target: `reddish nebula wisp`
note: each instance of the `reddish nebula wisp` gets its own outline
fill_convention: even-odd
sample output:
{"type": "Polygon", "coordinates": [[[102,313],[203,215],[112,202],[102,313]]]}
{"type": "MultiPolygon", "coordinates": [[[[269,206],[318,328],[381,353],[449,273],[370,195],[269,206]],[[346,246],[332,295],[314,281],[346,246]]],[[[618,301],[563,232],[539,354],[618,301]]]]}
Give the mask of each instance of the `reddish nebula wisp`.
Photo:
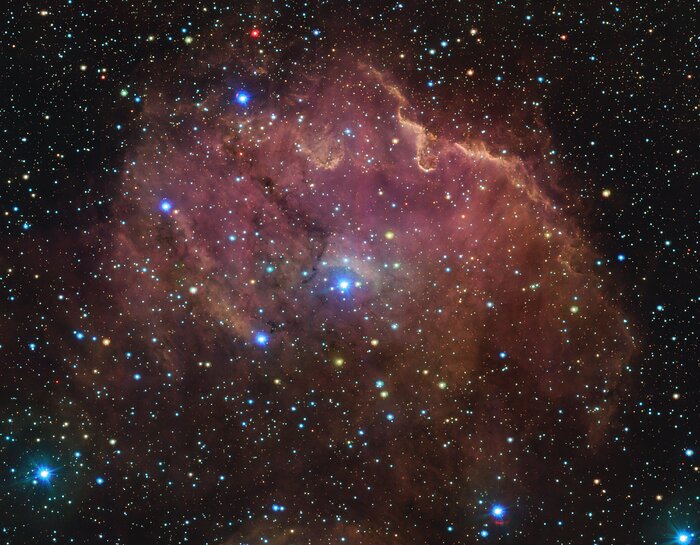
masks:
{"type": "Polygon", "coordinates": [[[428,130],[418,122],[407,99],[381,73],[360,66],[342,75],[304,82],[278,98],[262,98],[242,90],[213,93],[194,106],[166,102],[143,113],[149,127],[130,155],[107,267],[114,271],[115,331],[138,346],[131,360],[106,372],[119,385],[139,366],[140,388],[170,372],[177,386],[161,394],[186,412],[176,431],[154,431],[149,440],[160,457],[171,442],[183,453],[192,435],[218,450],[207,463],[226,475],[232,506],[249,505],[253,515],[232,532],[231,543],[265,534],[270,543],[287,543],[291,533],[312,544],[322,530],[329,535],[361,533],[365,543],[427,543],[429,528],[440,528],[473,500],[476,489],[492,495],[496,475],[504,475],[504,494],[519,495],[523,481],[554,460],[543,460],[541,438],[590,446],[606,433],[631,345],[624,321],[591,268],[594,258],[584,241],[520,159],[492,151],[479,141],[459,142],[428,130]],[[267,505],[285,505],[271,516],[267,505]],[[403,514],[413,512],[413,527],[403,514]]]}

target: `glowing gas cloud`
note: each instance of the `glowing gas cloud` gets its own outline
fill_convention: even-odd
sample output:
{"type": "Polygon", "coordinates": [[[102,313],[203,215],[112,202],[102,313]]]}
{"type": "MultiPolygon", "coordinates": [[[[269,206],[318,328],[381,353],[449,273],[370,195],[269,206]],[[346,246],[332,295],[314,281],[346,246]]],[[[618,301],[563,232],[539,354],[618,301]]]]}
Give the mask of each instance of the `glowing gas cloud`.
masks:
{"type": "Polygon", "coordinates": [[[299,78],[263,98],[256,85],[228,81],[212,87],[196,104],[164,94],[144,107],[145,130],[131,146],[103,266],[112,276],[115,337],[131,339],[131,357],[101,369],[125,401],[159,414],[177,414],[170,429],[154,428],[139,463],[166,460],[167,468],[217,467],[222,479],[203,479],[198,485],[232,507],[226,542],[323,543],[345,536],[359,543],[430,543],[430,536],[460,523],[464,506],[483,497],[485,513],[505,525],[515,510],[508,507],[554,465],[560,466],[558,444],[582,454],[607,432],[632,346],[627,326],[593,270],[595,256],[522,157],[493,150],[484,141],[456,139],[434,127],[425,128],[409,100],[387,75],[355,62],[316,78],[299,78]],[[144,387],[167,372],[174,387],[152,404],[144,387]],[[200,463],[181,454],[195,444],[207,445],[200,463]],[[132,391],[134,371],[142,378],[132,391]]]}

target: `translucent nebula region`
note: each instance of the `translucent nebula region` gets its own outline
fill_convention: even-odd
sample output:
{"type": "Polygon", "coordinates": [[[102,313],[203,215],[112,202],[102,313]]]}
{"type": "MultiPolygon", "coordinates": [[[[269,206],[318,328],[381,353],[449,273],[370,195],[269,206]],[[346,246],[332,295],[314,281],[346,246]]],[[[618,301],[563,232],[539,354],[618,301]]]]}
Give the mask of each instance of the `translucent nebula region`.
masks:
{"type": "MultiPolygon", "coordinates": [[[[388,76],[363,65],[346,66],[325,75],[298,80],[262,97],[255,87],[232,82],[222,83],[192,106],[167,93],[144,109],[145,130],[132,142],[102,265],[112,278],[110,325],[114,338],[129,338],[132,347],[125,357],[121,346],[100,371],[112,388],[112,426],[119,427],[123,407],[135,407],[143,443],[126,445],[144,471],[158,467],[164,490],[150,509],[169,513],[183,503],[204,501],[227,507],[228,516],[193,519],[193,534],[224,536],[221,543],[309,543],[420,544],[449,542],[450,531],[484,513],[485,535],[527,512],[529,495],[546,504],[548,481],[570,461],[590,456],[611,427],[633,343],[626,322],[593,269],[595,258],[573,222],[562,213],[526,161],[477,140],[457,141],[438,128],[424,128],[408,99],[388,76]],[[191,473],[194,487],[168,493],[168,477],[191,473]]],[[[552,494],[551,505],[565,500],[552,494]]]]}

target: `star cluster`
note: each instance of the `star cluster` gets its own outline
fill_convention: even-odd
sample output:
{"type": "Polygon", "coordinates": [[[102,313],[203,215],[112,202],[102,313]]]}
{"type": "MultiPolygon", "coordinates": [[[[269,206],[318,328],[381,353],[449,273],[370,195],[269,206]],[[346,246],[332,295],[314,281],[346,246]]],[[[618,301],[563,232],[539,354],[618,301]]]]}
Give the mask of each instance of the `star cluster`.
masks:
{"type": "Polygon", "coordinates": [[[29,3],[5,8],[6,100],[2,106],[6,175],[0,287],[4,296],[0,348],[4,363],[0,453],[2,536],[3,543],[331,544],[592,543],[692,544],[698,537],[696,278],[693,142],[697,143],[697,92],[692,54],[696,46],[690,5],[563,4],[534,6],[501,3],[389,4],[264,2],[253,6],[163,2],[79,4],[70,0],[44,7],[29,3]]]}

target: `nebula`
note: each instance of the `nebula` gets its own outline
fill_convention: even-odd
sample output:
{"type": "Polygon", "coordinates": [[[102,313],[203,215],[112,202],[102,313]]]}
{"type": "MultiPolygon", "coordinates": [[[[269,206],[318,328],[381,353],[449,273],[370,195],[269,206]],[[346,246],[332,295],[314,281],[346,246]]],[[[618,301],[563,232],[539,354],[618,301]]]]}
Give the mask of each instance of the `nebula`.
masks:
{"type": "Polygon", "coordinates": [[[88,385],[97,371],[113,395],[105,405],[105,426],[116,435],[138,419],[144,443],[122,445],[142,472],[157,472],[164,488],[148,507],[168,515],[202,500],[227,507],[228,517],[193,517],[192,534],[224,543],[322,543],[417,544],[446,542],[479,499],[526,502],[528,488],[543,484],[548,468],[576,452],[591,451],[609,431],[633,346],[627,324],[593,269],[595,257],[578,229],[525,159],[476,139],[455,139],[449,127],[428,127],[391,76],[359,63],[347,63],[319,76],[299,78],[263,95],[261,82],[237,87],[228,80],[209,86],[196,103],[185,102],[166,89],[144,106],[144,131],[131,141],[113,219],[105,229],[101,268],[109,277],[111,309],[100,326],[112,339],[77,379],[88,385]],[[188,473],[194,486],[170,492],[166,481],[183,479],[188,473]]]}

